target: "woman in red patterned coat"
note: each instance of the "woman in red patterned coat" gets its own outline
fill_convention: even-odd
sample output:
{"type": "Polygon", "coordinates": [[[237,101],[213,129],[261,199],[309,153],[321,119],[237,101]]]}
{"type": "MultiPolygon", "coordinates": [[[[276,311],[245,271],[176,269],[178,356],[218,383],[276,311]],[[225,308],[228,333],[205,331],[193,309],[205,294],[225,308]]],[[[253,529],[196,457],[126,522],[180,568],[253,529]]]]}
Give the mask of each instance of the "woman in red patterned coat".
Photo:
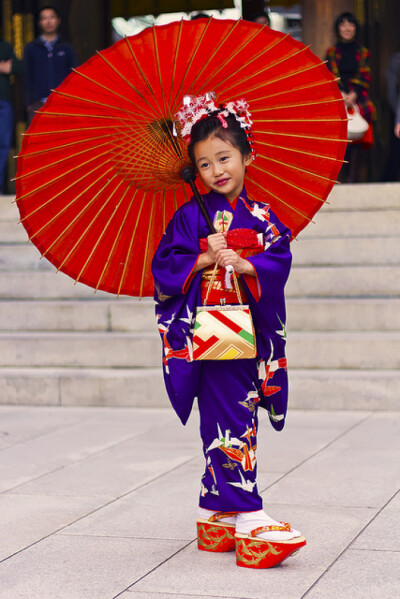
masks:
{"type": "Polygon", "coordinates": [[[348,146],[345,159],[349,161],[349,165],[345,164],[340,177],[344,182],[356,182],[360,146],[368,150],[373,144],[373,134],[372,123],[376,117],[375,107],[369,97],[369,91],[371,79],[370,66],[370,55],[369,50],[361,45],[357,40],[359,29],[358,21],[352,13],[344,12],[336,20],[334,28],[338,39],[337,43],[328,49],[326,57],[328,69],[339,79],[338,84],[347,107],[357,104],[361,114],[369,124],[369,128],[362,138],[348,146]]]}

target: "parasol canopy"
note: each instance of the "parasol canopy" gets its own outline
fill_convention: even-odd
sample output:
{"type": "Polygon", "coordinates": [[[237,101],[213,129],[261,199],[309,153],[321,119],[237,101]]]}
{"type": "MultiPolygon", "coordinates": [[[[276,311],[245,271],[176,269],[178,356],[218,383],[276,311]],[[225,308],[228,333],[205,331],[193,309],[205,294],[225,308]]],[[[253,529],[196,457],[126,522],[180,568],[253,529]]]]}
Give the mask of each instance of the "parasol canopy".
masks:
{"type": "Polygon", "coordinates": [[[78,68],[53,92],[25,135],[18,159],[16,180],[17,200],[22,223],[41,254],[60,270],[79,282],[118,295],[153,296],[153,282],[150,267],[153,254],[167,224],[174,213],[191,195],[180,175],[181,168],[189,162],[186,141],[180,136],[175,117],[185,95],[200,95],[213,90],[219,103],[244,98],[250,107],[257,158],[247,170],[245,184],[249,196],[267,202],[295,237],[322,206],[335,182],[342,163],[347,141],[347,123],[343,100],[335,81],[324,64],[304,45],[288,36],[252,22],[200,19],[153,27],[119,41],[78,68]]]}

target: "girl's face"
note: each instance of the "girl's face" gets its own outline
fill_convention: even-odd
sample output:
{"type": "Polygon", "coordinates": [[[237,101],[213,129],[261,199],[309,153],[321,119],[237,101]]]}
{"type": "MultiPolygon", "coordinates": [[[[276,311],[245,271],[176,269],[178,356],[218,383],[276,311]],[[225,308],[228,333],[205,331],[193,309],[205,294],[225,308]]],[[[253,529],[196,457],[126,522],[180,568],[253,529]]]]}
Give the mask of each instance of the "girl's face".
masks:
{"type": "Polygon", "coordinates": [[[243,157],[239,149],[228,142],[213,135],[195,144],[194,151],[195,163],[200,177],[203,183],[208,187],[215,191],[224,195],[231,202],[237,198],[242,190],[245,173],[245,169],[251,162],[251,154],[245,157],[243,157]]]}
{"type": "Polygon", "coordinates": [[[356,34],[356,26],[355,24],[348,21],[349,20],[344,20],[338,27],[339,35],[342,40],[346,42],[352,41],[356,34]]]}

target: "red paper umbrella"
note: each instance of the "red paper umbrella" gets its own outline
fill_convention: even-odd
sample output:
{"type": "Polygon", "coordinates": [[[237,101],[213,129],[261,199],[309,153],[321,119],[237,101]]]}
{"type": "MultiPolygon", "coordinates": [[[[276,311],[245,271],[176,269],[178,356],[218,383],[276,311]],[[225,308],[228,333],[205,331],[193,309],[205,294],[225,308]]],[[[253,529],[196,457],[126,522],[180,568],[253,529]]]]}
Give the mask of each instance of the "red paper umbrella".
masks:
{"type": "Polygon", "coordinates": [[[341,166],[346,144],[347,123],[342,99],[335,81],[323,63],[306,47],[288,36],[251,22],[206,19],[180,22],[147,29],[135,36],[126,38],[98,54],[76,70],[51,95],[34,120],[23,141],[16,178],[17,200],[22,222],[31,240],[50,262],[77,281],[111,293],[141,296],[153,295],[153,283],[150,269],[151,259],[167,223],[175,211],[190,196],[179,174],[182,166],[188,163],[186,142],[174,130],[175,114],[181,106],[184,95],[200,95],[214,90],[217,103],[244,98],[249,104],[254,124],[254,138],[258,156],[246,174],[246,186],[249,196],[266,201],[296,236],[322,205],[331,190],[341,166]]]}

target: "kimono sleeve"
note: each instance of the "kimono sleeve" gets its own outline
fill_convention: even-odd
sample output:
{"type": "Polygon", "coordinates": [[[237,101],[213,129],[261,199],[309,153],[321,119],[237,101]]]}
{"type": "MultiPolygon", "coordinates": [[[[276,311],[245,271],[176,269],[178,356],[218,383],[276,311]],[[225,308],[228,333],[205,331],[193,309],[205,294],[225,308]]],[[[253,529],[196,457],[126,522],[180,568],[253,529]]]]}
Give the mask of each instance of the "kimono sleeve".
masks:
{"type": "Polygon", "coordinates": [[[255,269],[258,286],[258,295],[254,295],[245,277],[244,282],[248,292],[248,298],[256,330],[260,388],[263,399],[260,405],[266,408],[269,414],[270,422],[275,430],[280,430],[284,427],[288,400],[287,364],[285,355],[286,337],[286,314],[284,290],[289,275],[291,264],[290,237],[290,231],[284,227],[276,219],[274,226],[279,229],[277,234],[267,242],[265,251],[247,259],[255,269]]]}
{"type": "Polygon", "coordinates": [[[200,288],[201,274],[200,270],[193,277],[193,270],[199,255],[198,227],[199,217],[195,206],[189,202],[178,211],[170,222],[153,258],[152,267],[155,284],[155,296],[157,324],[162,343],[162,358],[164,379],[167,392],[172,405],[184,425],[187,422],[197,393],[201,368],[201,363],[192,361],[192,337],[195,311],[200,299],[200,288]]]}
{"type": "Polygon", "coordinates": [[[189,203],[181,207],[170,221],[157,249],[152,264],[152,270],[155,282],[156,293],[161,301],[168,298],[183,294],[187,291],[187,282],[191,279],[194,268],[200,253],[198,235],[198,214],[193,205],[189,203]]]}
{"type": "Polygon", "coordinates": [[[263,298],[263,300],[270,298],[274,298],[283,294],[284,287],[287,281],[289,274],[292,260],[290,248],[290,237],[286,235],[280,237],[275,241],[263,252],[247,259],[253,266],[255,270],[259,288],[259,299],[263,298]]]}

